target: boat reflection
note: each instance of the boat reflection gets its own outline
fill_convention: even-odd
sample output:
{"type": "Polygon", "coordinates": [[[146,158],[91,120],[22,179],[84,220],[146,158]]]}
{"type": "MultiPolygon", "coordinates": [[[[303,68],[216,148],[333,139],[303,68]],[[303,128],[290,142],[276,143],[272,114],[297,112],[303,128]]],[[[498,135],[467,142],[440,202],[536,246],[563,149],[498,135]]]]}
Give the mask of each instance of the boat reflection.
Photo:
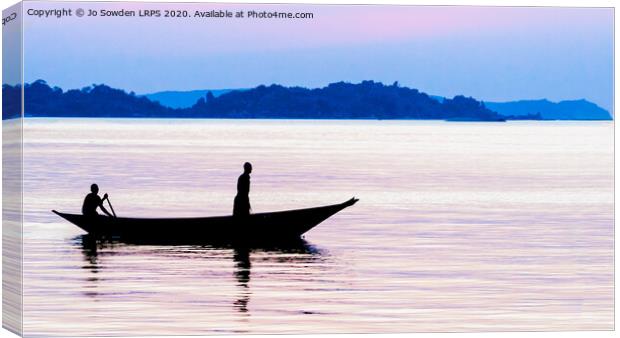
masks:
{"type": "MultiPolygon", "coordinates": [[[[257,262],[269,262],[279,264],[309,264],[326,260],[327,256],[324,251],[302,239],[280,243],[253,243],[235,244],[225,243],[221,244],[196,241],[192,243],[160,240],[154,241],[132,241],[104,240],[87,235],[74,237],[73,242],[82,252],[85,262],[84,268],[97,275],[106,257],[122,254],[126,254],[128,249],[134,252],[135,247],[144,247],[147,251],[139,251],[155,257],[159,255],[168,257],[173,256],[182,259],[223,259],[222,251],[231,253],[234,264],[233,276],[239,292],[232,306],[241,314],[249,315],[248,307],[252,293],[250,288],[252,265],[252,255],[257,262]]],[[[95,298],[100,295],[95,291],[98,285],[104,282],[96,276],[86,278],[90,285],[89,290],[85,295],[95,298]]]]}
{"type": "Polygon", "coordinates": [[[296,256],[293,254],[308,255],[318,259],[326,254],[322,250],[301,238],[279,242],[278,241],[270,242],[263,241],[257,242],[220,243],[216,242],[179,240],[166,240],[162,239],[148,240],[136,240],[104,239],[99,238],[88,235],[81,235],[73,238],[72,242],[80,246],[84,255],[90,259],[97,256],[100,250],[106,250],[110,254],[114,253],[110,249],[120,249],[124,247],[137,246],[166,247],[166,252],[175,252],[169,248],[180,247],[179,252],[188,253],[188,247],[203,249],[195,252],[197,254],[204,253],[204,249],[229,249],[235,252],[244,250],[249,252],[265,252],[286,254],[281,257],[273,256],[277,259],[282,258],[284,262],[289,259],[296,260],[296,256]]]}

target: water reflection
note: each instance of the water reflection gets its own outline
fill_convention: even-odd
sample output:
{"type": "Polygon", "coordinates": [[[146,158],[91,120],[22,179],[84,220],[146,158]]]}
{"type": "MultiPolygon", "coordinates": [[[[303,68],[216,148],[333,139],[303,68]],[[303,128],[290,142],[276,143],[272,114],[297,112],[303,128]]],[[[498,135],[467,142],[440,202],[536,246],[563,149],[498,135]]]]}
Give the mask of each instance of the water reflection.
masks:
{"type": "MultiPolygon", "coordinates": [[[[133,247],[143,246],[147,247],[177,247],[180,249],[171,251],[186,254],[193,251],[187,248],[194,248],[201,249],[194,252],[196,254],[205,253],[205,249],[211,249],[216,250],[227,249],[232,250],[235,255],[235,262],[237,254],[241,260],[247,251],[247,256],[251,252],[265,252],[277,254],[272,257],[281,262],[294,261],[311,257],[316,260],[325,255],[324,251],[301,238],[284,242],[235,243],[237,244],[199,241],[186,241],[157,239],[140,241],[136,240],[127,241],[120,239],[101,239],[88,235],[81,235],[73,238],[72,242],[81,247],[83,253],[89,262],[94,258],[95,262],[100,250],[104,249],[108,250],[116,248],[133,247]],[[277,256],[279,252],[283,256],[277,256]],[[296,257],[294,254],[300,254],[296,257]]],[[[170,248],[165,251],[170,253],[170,248]]],[[[202,255],[207,257],[210,255],[202,255]]]]}
{"type": "Polygon", "coordinates": [[[234,253],[235,269],[234,274],[237,280],[237,284],[241,289],[239,298],[235,301],[234,306],[240,313],[248,313],[248,305],[251,294],[249,286],[251,271],[250,252],[250,248],[235,248],[234,253]]]}
{"type": "Polygon", "coordinates": [[[99,271],[98,259],[97,244],[96,240],[88,236],[80,236],[79,240],[81,243],[82,251],[84,258],[86,262],[81,268],[86,269],[92,273],[92,275],[89,275],[86,279],[87,283],[85,287],[88,290],[83,292],[87,297],[96,298],[99,294],[96,292],[99,279],[97,275],[99,271]]]}
{"type": "Polygon", "coordinates": [[[82,251],[85,259],[90,265],[83,267],[85,268],[89,267],[93,267],[92,272],[96,273],[98,272],[97,265],[98,256],[97,249],[97,243],[96,239],[86,235],[77,237],[74,241],[79,241],[82,247],[82,251]]]}
{"type": "MultiPolygon", "coordinates": [[[[73,238],[72,243],[81,250],[85,263],[82,267],[93,273],[85,279],[87,283],[85,295],[95,299],[100,296],[104,296],[96,291],[99,286],[103,286],[105,279],[97,276],[104,265],[106,269],[116,269],[104,258],[117,255],[132,256],[148,255],[150,259],[165,258],[173,257],[182,264],[181,260],[197,259],[219,261],[233,259],[234,267],[232,272],[238,292],[232,304],[235,311],[246,318],[250,316],[249,305],[252,294],[251,286],[252,262],[252,255],[258,263],[269,263],[279,265],[283,269],[299,265],[307,266],[313,263],[324,262],[327,256],[324,251],[302,239],[281,243],[270,243],[247,245],[237,245],[193,242],[195,243],[183,243],[176,241],[138,241],[103,240],[87,235],[83,235],[73,238]],[[225,255],[221,252],[229,253],[233,255],[225,255]]],[[[124,268],[122,266],[118,266],[119,271],[124,268]]]]}

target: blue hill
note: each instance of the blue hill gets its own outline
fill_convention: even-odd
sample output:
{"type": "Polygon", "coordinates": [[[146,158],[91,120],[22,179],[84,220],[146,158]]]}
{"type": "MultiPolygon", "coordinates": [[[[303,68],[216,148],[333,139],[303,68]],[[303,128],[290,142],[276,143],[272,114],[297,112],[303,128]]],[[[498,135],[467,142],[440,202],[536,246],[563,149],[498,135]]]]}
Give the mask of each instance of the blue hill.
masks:
{"type": "MultiPolygon", "coordinates": [[[[524,100],[504,102],[484,102],[485,106],[503,116],[516,118],[523,116],[540,114],[541,118],[545,120],[614,120],[610,112],[592,102],[583,99],[577,100],[568,100],[557,102],[553,102],[546,99],[539,100],[524,100]]],[[[434,95],[429,96],[439,102],[444,102],[445,97],[434,95]]]]}
{"type": "Polygon", "coordinates": [[[557,102],[552,102],[543,98],[542,100],[525,100],[509,102],[485,102],[486,107],[505,116],[518,116],[530,114],[540,113],[543,119],[552,120],[612,120],[613,118],[609,112],[595,104],[584,99],[578,100],[569,100],[557,102]]]}
{"type": "Polygon", "coordinates": [[[188,108],[193,106],[200,98],[204,98],[209,91],[216,97],[234,90],[232,89],[210,90],[207,89],[203,90],[181,91],[165,91],[141,95],[146,97],[150,100],[171,108],[188,108]]]}

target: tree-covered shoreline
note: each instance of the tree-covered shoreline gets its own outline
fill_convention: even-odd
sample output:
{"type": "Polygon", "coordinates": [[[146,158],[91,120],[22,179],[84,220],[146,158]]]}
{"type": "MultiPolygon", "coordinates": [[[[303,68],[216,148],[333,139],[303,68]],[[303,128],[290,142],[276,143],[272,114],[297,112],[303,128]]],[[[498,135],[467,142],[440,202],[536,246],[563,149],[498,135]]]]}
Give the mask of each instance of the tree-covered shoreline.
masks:
{"type": "MultiPolygon", "coordinates": [[[[60,88],[51,86],[41,79],[24,86],[25,117],[94,117],[117,118],[179,118],[316,119],[429,119],[475,121],[504,121],[507,117],[487,108],[484,103],[473,98],[460,95],[440,102],[426,94],[415,89],[400,86],[396,83],[389,85],[367,80],[357,84],[342,82],[334,83],[322,88],[311,89],[300,87],[285,87],[280,85],[260,86],[249,89],[231,91],[215,97],[210,91],[190,108],[170,108],[135,93],[113,88],[103,84],[65,91],[60,88]]],[[[14,118],[20,115],[20,86],[3,85],[3,119],[14,118]]],[[[518,119],[540,119],[540,114],[528,116],[519,116],[518,119]]]]}

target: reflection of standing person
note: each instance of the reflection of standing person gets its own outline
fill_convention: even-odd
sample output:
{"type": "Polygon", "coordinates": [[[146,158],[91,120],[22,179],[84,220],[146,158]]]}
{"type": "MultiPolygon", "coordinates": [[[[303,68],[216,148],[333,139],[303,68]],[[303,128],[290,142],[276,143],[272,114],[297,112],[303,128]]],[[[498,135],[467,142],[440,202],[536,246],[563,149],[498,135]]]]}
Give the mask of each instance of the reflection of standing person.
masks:
{"type": "Polygon", "coordinates": [[[250,214],[251,207],[249,199],[250,183],[250,174],[252,171],[252,166],[248,161],[244,165],[244,173],[239,176],[237,184],[237,194],[234,200],[234,204],[233,213],[234,216],[246,216],[250,214]]]}
{"type": "Polygon", "coordinates": [[[236,264],[236,268],[234,273],[237,280],[237,285],[243,288],[240,295],[234,303],[235,308],[242,313],[248,313],[248,305],[251,293],[249,289],[250,275],[251,264],[250,261],[250,251],[246,248],[235,248],[233,257],[236,264]]]}

